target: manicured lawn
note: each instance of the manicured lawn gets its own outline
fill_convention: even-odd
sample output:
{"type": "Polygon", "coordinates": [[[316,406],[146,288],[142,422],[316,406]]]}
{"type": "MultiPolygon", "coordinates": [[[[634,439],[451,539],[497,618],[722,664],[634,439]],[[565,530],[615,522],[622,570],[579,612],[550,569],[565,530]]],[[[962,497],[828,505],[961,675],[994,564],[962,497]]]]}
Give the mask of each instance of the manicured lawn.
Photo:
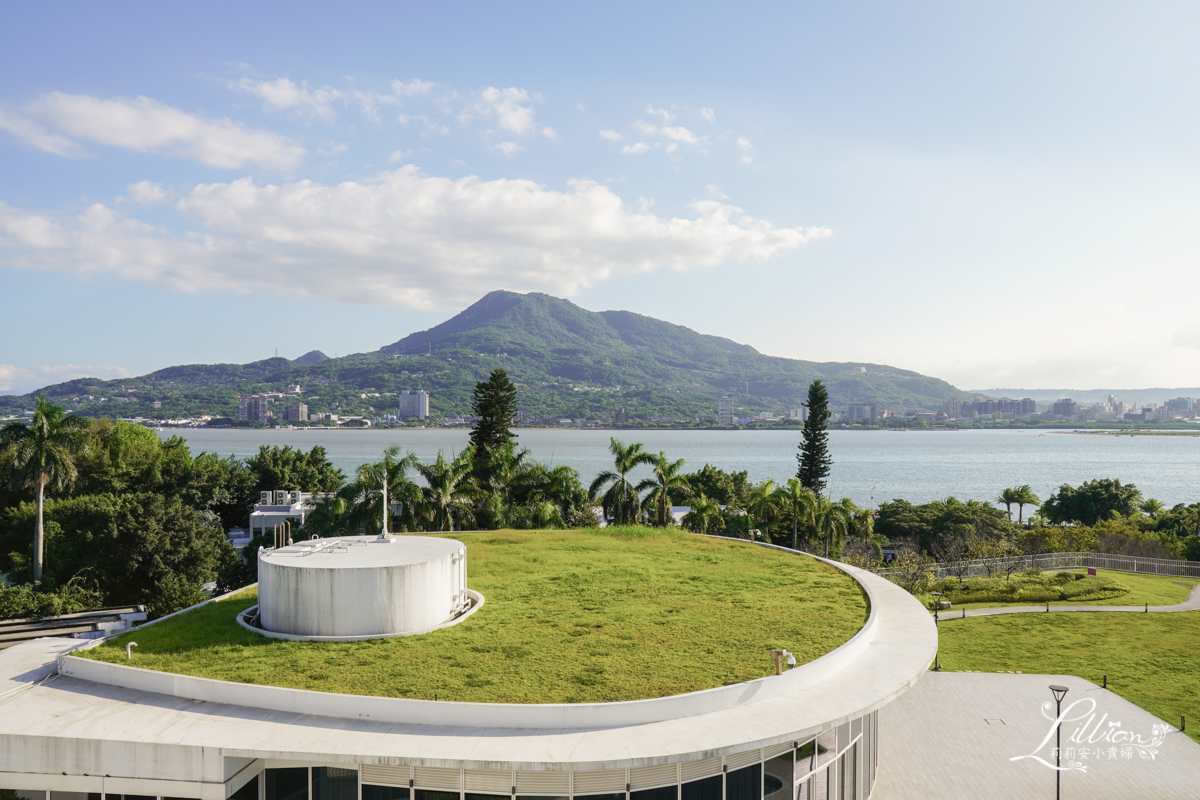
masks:
{"type": "MultiPolygon", "coordinates": [[[[1071,599],[1050,601],[1051,607],[1058,605],[1110,605],[1114,606],[1161,605],[1172,605],[1186,600],[1192,586],[1200,582],[1194,578],[1167,576],[1157,576],[1107,570],[1097,570],[1097,577],[1114,582],[1128,591],[1113,597],[1091,597],[1083,596],[1071,599]]],[[[967,609],[1021,605],[1044,605],[1045,600],[1018,599],[1012,600],[994,599],[982,602],[954,603],[953,609],[967,609]]],[[[927,594],[920,594],[919,598],[928,606],[933,598],[927,594]]],[[[1020,572],[1012,575],[1012,581],[1021,581],[1020,572]]],[[[1061,570],[1065,572],[1080,573],[1086,570],[1061,570]]],[[[996,580],[1002,583],[1005,579],[1002,573],[996,580]]],[[[952,584],[958,581],[952,578],[947,581],[952,584]]]]}
{"type": "Polygon", "coordinates": [[[1178,728],[1181,714],[1188,717],[1187,734],[1200,742],[1200,612],[1146,613],[1024,614],[945,620],[939,624],[939,659],[944,670],[1019,671],[1026,673],[1075,675],[1100,684],[1107,673],[1109,689],[1178,728]]]}
{"type": "Polygon", "coordinates": [[[469,585],[486,596],[484,608],[457,626],[418,636],[353,643],[299,643],[274,640],[241,629],[234,616],[257,601],[252,591],[127,635],[85,653],[89,657],[124,663],[124,641],[137,640],[133,666],[243,682],[369,695],[489,702],[593,702],[664,696],[745,681],[772,673],[771,648],[790,649],[801,663],[823,655],[848,640],[865,622],[869,606],[856,581],[817,561],[743,543],[704,538],[674,530],[635,528],[585,531],[500,531],[454,535],[468,546],[469,585]]]}

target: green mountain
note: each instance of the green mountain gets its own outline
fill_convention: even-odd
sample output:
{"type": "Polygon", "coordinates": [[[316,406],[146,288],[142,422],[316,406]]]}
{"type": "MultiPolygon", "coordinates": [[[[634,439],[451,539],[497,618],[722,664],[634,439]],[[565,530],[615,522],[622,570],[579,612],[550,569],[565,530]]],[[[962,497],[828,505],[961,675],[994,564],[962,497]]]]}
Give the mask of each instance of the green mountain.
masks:
{"type": "MultiPolygon", "coordinates": [[[[235,414],[237,394],[277,390],[299,383],[310,411],[334,410],[343,414],[387,413],[396,407],[388,395],[408,388],[430,391],[433,417],[470,413],[471,390],[496,367],[504,367],[521,392],[520,401],[529,417],[611,418],[622,407],[633,418],[688,418],[715,413],[719,397],[729,394],[741,414],[797,408],[814,378],[826,381],[835,410],[853,402],[874,402],[890,411],[936,410],[947,397],[967,395],[944,381],[888,366],[863,363],[812,362],[767,356],[746,345],[626,311],[592,312],[545,294],[495,291],[443,324],[408,336],[377,351],[323,360],[314,352],[293,361],[277,357],[247,364],[193,365],[167,368],[138,378],[105,381],[81,379],[47,387],[37,392],[77,407],[81,413],[157,417],[235,414]]],[[[0,399],[0,405],[29,407],[33,395],[0,399]]]]}

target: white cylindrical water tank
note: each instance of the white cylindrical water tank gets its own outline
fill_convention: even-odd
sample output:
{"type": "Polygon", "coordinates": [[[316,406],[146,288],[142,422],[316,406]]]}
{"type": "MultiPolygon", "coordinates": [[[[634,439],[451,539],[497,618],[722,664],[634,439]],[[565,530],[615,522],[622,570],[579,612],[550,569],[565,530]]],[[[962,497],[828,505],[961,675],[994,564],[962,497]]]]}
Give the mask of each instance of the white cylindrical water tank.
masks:
{"type": "Polygon", "coordinates": [[[421,632],[434,628],[457,616],[466,606],[466,551],[463,542],[442,538],[417,536],[393,536],[385,540],[364,536],[305,541],[279,549],[261,551],[259,558],[259,625],[266,631],[306,636],[379,636],[421,632]]]}

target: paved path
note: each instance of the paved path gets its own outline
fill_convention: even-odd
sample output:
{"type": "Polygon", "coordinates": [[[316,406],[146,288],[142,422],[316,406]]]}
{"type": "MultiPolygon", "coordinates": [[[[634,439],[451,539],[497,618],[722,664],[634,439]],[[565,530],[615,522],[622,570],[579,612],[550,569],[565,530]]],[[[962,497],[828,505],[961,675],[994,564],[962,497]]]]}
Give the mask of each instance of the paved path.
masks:
{"type": "Polygon", "coordinates": [[[1180,603],[1167,606],[1150,606],[1062,605],[1049,605],[1013,606],[944,611],[938,612],[939,621],[947,621],[969,617],[1025,613],[1048,613],[1065,612],[1124,612],[1128,613],[1163,612],[1176,612],[1200,610],[1200,583],[1191,589],[1187,599],[1180,603]]]}
{"type": "Polygon", "coordinates": [[[1055,772],[1032,758],[1011,759],[1032,754],[1053,763],[1053,741],[1046,742],[1055,714],[1049,684],[1064,684],[1070,689],[1065,699],[1062,738],[1064,767],[1073,761],[1075,768],[1063,771],[1061,797],[1065,800],[1129,800],[1134,797],[1161,800],[1195,800],[1200,794],[1200,744],[1131,702],[1078,677],[1057,675],[945,673],[928,673],[912,689],[880,710],[878,778],[871,800],[1005,800],[1055,797],[1055,772]],[[1154,744],[1143,749],[1126,745],[1133,736],[1154,744]]]}

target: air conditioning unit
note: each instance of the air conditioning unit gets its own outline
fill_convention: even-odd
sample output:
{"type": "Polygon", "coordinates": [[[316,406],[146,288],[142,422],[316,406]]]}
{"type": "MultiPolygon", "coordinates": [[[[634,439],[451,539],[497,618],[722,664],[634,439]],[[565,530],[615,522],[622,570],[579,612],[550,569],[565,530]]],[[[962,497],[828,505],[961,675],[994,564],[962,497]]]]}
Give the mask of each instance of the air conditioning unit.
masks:
{"type": "Polygon", "coordinates": [[[287,505],[289,504],[288,500],[289,492],[282,490],[278,490],[274,492],[275,499],[274,500],[274,505],[287,505]]]}
{"type": "Polygon", "coordinates": [[[260,494],[260,499],[259,503],[262,505],[272,505],[272,493],[269,491],[261,491],[260,494]]]}

